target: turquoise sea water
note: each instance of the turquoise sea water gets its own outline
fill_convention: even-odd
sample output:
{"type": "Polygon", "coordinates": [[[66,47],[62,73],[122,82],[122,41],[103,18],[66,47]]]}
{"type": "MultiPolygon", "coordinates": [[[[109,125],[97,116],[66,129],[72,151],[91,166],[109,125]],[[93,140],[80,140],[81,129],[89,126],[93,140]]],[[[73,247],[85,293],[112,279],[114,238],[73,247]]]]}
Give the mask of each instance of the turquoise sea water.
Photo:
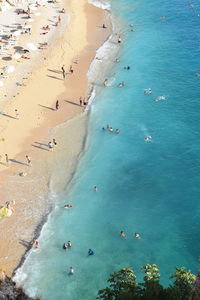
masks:
{"type": "Polygon", "coordinates": [[[121,18],[123,25],[120,32],[123,40],[119,56],[120,62],[116,64],[112,70],[111,84],[96,98],[91,107],[87,141],[85,152],[81,160],[70,190],[64,191],[55,210],[44,227],[40,239],[40,249],[32,251],[18,275],[26,290],[32,295],[41,295],[42,299],[53,300],[61,299],[75,300],[79,299],[92,300],[96,298],[98,289],[103,288],[110,273],[122,267],[133,267],[139,279],[143,278],[139,267],[148,263],[156,263],[160,268],[163,284],[169,284],[168,278],[173,271],[174,266],[185,266],[196,272],[198,268],[198,261],[200,245],[200,217],[199,190],[200,138],[199,127],[200,93],[198,72],[200,72],[200,4],[197,0],[192,2],[194,7],[189,6],[187,1],[148,0],[111,0],[111,9],[114,14],[121,18]],[[121,130],[119,135],[100,129],[108,124],[121,130]],[[63,250],[61,245],[69,240],[73,243],[71,250],[63,250]],[[62,208],[65,203],[71,203],[74,207],[69,211],[62,208]],[[126,231],[127,240],[118,237],[121,230],[126,231]],[[144,95],[145,88],[152,88],[152,95],[144,95]],[[94,249],[95,255],[87,257],[88,248],[94,249]],[[74,275],[69,277],[68,272],[70,266],[74,267],[74,275]],[[117,83],[125,81],[125,87],[117,89],[117,83]],[[165,96],[165,101],[153,101],[160,96],[165,96]],[[129,23],[134,23],[135,32],[130,31],[129,23]],[[134,239],[134,232],[140,233],[141,239],[134,239]],[[152,136],[151,142],[145,142],[145,136],[152,136]],[[123,70],[126,65],[132,66],[130,70],[123,70]],[[94,192],[92,186],[98,186],[98,192],[94,192]]]}

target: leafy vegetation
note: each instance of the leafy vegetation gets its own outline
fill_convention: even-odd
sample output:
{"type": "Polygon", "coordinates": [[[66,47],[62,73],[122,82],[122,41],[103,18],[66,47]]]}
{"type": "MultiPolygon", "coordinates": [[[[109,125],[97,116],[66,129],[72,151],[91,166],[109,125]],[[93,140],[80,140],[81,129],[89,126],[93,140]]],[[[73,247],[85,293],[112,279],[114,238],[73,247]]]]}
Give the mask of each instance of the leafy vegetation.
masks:
{"type": "Polygon", "coordinates": [[[141,268],[144,273],[143,283],[137,283],[136,276],[134,272],[131,268],[124,268],[113,274],[111,274],[108,280],[109,286],[99,291],[97,299],[110,300],[187,300],[191,299],[192,292],[193,294],[196,277],[191,271],[184,268],[175,268],[176,272],[169,277],[174,281],[169,287],[165,288],[160,283],[160,272],[156,264],[148,264],[141,268]]]}

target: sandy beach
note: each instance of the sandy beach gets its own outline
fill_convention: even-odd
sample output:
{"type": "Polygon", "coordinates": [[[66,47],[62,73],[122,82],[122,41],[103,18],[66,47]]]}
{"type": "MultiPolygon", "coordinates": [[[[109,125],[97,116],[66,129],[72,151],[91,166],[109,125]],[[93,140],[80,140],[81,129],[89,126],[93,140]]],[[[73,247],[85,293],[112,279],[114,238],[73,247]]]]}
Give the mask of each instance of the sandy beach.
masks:
{"type": "Polygon", "coordinates": [[[6,85],[1,92],[5,95],[6,100],[2,102],[1,109],[3,113],[0,117],[0,153],[2,157],[0,167],[0,202],[3,206],[6,201],[15,201],[13,216],[0,220],[0,233],[1,237],[0,252],[0,266],[8,275],[12,275],[14,270],[22,261],[23,256],[32,245],[33,238],[37,235],[48,214],[54,205],[54,198],[49,196],[49,190],[55,195],[64,189],[69,183],[84,144],[87,122],[87,114],[79,101],[80,97],[87,99],[90,91],[88,84],[87,72],[97,49],[101,46],[111,33],[111,26],[106,12],[89,4],[84,0],[71,0],[70,2],[59,4],[59,9],[65,7],[65,14],[55,13],[48,19],[48,13],[51,13],[53,4],[49,8],[40,7],[41,12],[30,36],[23,36],[20,42],[26,45],[30,42],[35,44],[48,43],[47,47],[29,55],[34,57],[24,62],[15,62],[14,65],[22,71],[10,75],[10,83],[6,85]],[[36,40],[41,37],[41,19],[47,21],[42,26],[48,25],[47,20],[55,25],[57,19],[60,14],[62,19],[58,26],[53,26],[51,35],[48,39],[36,40]],[[48,146],[48,142],[55,138],[57,144],[53,152],[48,146]],[[63,64],[66,71],[66,77],[64,80],[61,68],[63,64]],[[31,166],[27,163],[26,154],[31,158],[31,166]],[[101,28],[103,23],[110,26],[106,29],[101,28]],[[56,101],[59,101],[59,110],[55,109],[56,101]],[[8,154],[9,164],[5,160],[5,154],[8,154]],[[57,170],[64,170],[62,174],[57,175],[57,170]],[[69,72],[72,65],[73,73],[69,72]],[[26,176],[19,176],[20,172],[26,176]],[[20,85],[15,85],[19,80],[20,85]],[[42,18],[45,13],[46,19],[42,18]],[[15,87],[11,86],[14,81],[15,87]]]}

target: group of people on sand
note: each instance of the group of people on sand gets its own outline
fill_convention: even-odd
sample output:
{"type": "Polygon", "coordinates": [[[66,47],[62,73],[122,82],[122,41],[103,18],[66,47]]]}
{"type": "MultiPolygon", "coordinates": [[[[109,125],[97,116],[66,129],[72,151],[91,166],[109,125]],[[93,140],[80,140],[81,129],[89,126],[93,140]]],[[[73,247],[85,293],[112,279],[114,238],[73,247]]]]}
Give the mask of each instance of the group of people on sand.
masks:
{"type": "Polygon", "coordinates": [[[83,97],[81,95],[79,99],[80,106],[82,106],[86,107],[88,104],[88,99],[87,101],[85,97],[81,98],[83,97]]]}
{"type": "MultiPolygon", "coordinates": [[[[11,160],[6,152],[5,157],[5,162],[8,167],[9,163],[13,160],[12,159],[11,160]]],[[[27,155],[26,156],[25,155],[28,166],[29,166],[33,165],[31,163],[31,157],[27,155]]],[[[0,157],[0,163],[3,164],[2,159],[3,161],[3,158],[1,154],[0,157]]]]}
{"type": "Polygon", "coordinates": [[[55,139],[55,137],[53,140],[48,142],[48,146],[49,150],[53,150],[57,145],[57,143],[55,139]]]}

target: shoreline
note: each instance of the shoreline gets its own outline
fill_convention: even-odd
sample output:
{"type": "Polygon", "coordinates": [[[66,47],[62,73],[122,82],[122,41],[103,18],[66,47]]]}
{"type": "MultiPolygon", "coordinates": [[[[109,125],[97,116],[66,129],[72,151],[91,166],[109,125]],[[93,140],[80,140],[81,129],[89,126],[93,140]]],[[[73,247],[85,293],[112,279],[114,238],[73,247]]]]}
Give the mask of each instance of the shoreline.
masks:
{"type": "MultiPolygon", "coordinates": [[[[4,246],[0,246],[1,259],[0,262],[0,268],[5,270],[6,274],[11,275],[22,262],[26,256],[27,250],[31,248],[33,239],[36,232],[41,231],[41,221],[45,214],[48,215],[55,202],[48,199],[41,206],[41,193],[33,190],[33,181],[38,189],[42,191],[43,197],[48,196],[50,180],[56,159],[55,156],[62,152],[66,149],[64,144],[63,149],[54,151],[54,158],[51,157],[53,153],[45,153],[48,151],[43,151],[38,153],[37,149],[31,150],[31,157],[36,156],[30,171],[26,166],[20,167],[27,170],[28,175],[23,179],[18,176],[19,169],[17,166],[12,166],[8,169],[0,173],[4,175],[4,180],[1,184],[1,195],[4,199],[9,200],[17,197],[18,194],[22,199],[20,204],[17,200],[14,214],[9,218],[1,220],[0,225],[0,231],[2,234],[4,246]],[[22,235],[15,232],[11,236],[11,230],[16,225],[20,227],[23,232],[23,227],[30,229],[22,235]],[[26,220],[22,220],[23,218],[20,214],[23,210],[26,220]],[[26,183],[31,180],[31,192],[30,186],[26,183]],[[36,207],[34,213],[31,204],[36,207]],[[15,186],[13,190],[13,178],[15,183],[15,186]],[[5,234],[5,228],[9,228],[5,234]],[[36,230],[39,225],[40,231],[36,230]],[[9,254],[5,258],[5,253],[9,254]],[[40,211],[39,216],[37,211],[40,211]],[[10,250],[15,250],[10,252],[10,250]]],[[[82,141],[84,140],[86,133],[87,113],[82,114],[82,107],[80,113],[80,106],[77,104],[73,106],[72,111],[74,115],[68,119],[66,116],[66,111],[63,111],[58,122],[55,119],[51,124],[47,123],[41,131],[41,125],[40,130],[39,137],[43,143],[50,137],[44,132],[55,130],[55,126],[59,126],[63,123],[62,118],[67,123],[66,119],[73,122],[75,116],[79,116],[82,121],[79,122],[79,130],[82,129],[76,136],[77,141],[72,143],[81,151],[76,150],[76,154],[70,148],[68,156],[73,156],[74,162],[68,168],[70,169],[69,176],[72,180],[72,172],[77,164],[78,157],[81,153],[82,145],[80,135],[82,135],[82,141]],[[85,121],[85,129],[83,126],[85,121]],[[79,147],[76,146],[79,142],[79,147]]],[[[84,48],[79,54],[84,60],[87,55],[88,49],[92,47],[89,59],[85,65],[86,72],[81,71],[85,79],[81,87],[88,91],[88,80],[86,76],[89,67],[96,53],[96,47],[100,47],[105,41],[105,36],[100,36],[96,37],[96,30],[93,31],[93,37],[89,30],[91,26],[90,22],[84,17],[87,22],[87,33],[90,35],[90,39],[87,35],[87,43],[84,48]],[[95,35],[95,44],[93,39],[91,44],[91,40],[95,35]]],[[[86,14],[91,20],[91,10],[98,12],[99,18],[98,23],[105,20],[105,11],[99,9],[85,2],[84,5],[88,10],[86,14]]],[[[77,78],[74,78],[74,82],[70,81],[70,87],[68,87],[68,81],[66,81],[64,93],[73,94],[73,84],[77,85],[77,78]]],[[[39,129],[35,128],[31,133],[31,136],[26,138],[21,147],[24,149],[35,134],[39,129]]],[[[21,156],[26,154],[22,151],[17,157],[21,163],[21,156]]],[[[108,29],[105,33],[107,37],[110,33],[108,29]]],[[[59,99],[64,96],[61,92],[59,99]]],[[[74,130],[73,138],[75,133],[74,130]]]]}

